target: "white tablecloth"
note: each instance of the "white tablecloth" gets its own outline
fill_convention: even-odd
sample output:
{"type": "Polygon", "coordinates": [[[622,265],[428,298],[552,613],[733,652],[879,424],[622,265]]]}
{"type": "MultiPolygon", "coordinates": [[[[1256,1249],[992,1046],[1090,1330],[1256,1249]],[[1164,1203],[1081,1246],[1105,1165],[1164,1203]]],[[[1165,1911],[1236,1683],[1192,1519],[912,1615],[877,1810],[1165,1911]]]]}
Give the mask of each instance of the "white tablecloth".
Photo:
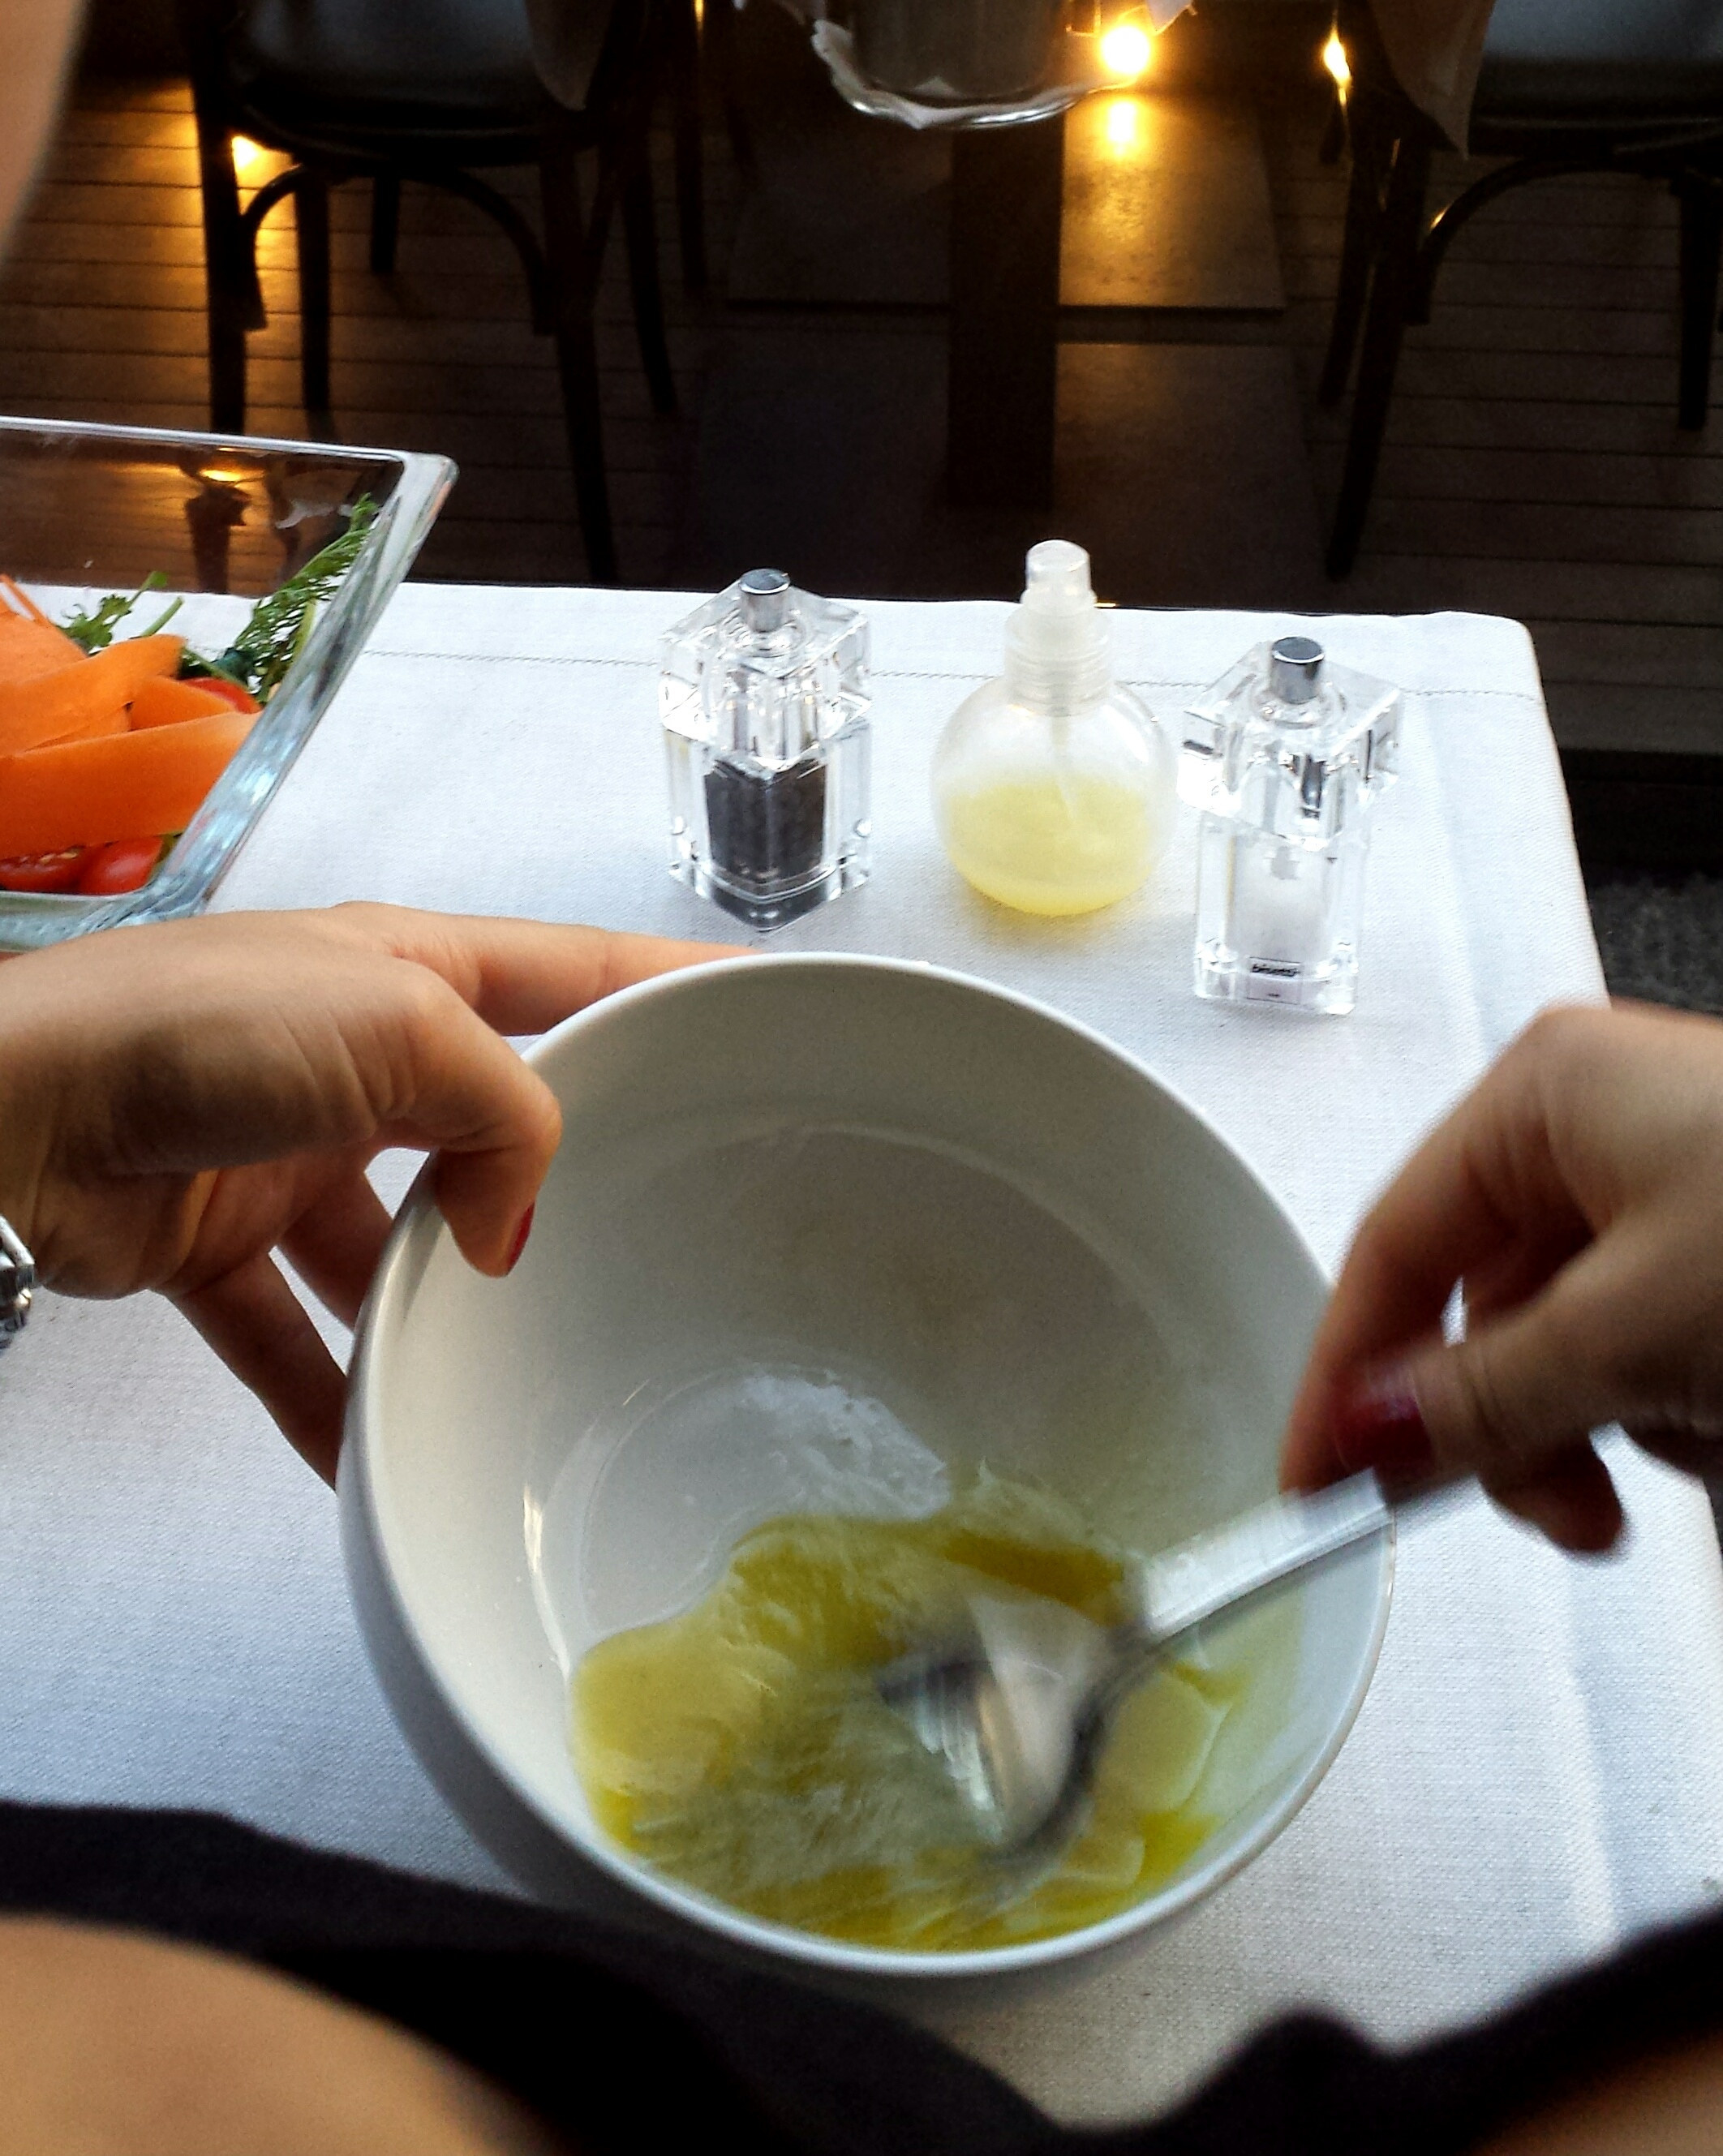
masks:
{"type": "MultiPolygon", "coordinates": [[[[1623,1468],[1634,1537],[1618,1563],[1568,1563],[1479,1505],[1407,1536],[1381,1668],[1349,1744],[1309,1809],[1247,1874],[1125,1960],[1030,2004],[944,2010],[954,2037],[1066,2116],[1119,2116],[1165,2102],[1255,2023],[1296,2003],[1331,2007],[1390,2040],[1448,2025],[1717,1893],[1723,1874],[1723,1582],[1699,1491],[1634,1458],[1623,1468]]],[[[948,870],[931,829],[924,774],[939,723],[997,659],[1000,606],[876,604],[876,880],[777,940],[928,957],[1028,990],[1110,1034],[1201,1101],[1280,1192],[1332,1261],[1363,1204],[1415,1137],[1540,1005],[1602,992],[1530,641],[1514,624],[1478,617],[1332,620],[1321,632],[1334,654],[1410,690],[1403,782],[1386,803],[1372,855],[1360,1004],[1347,1020],[1201,1005],[1191,996],[1191,832],[1139,899],[1086,922],[1039,923],[989,908],[948,870]]],[[[404,1751],[371,1679],[346,1604],[330,1500],[173,1312],[149,1301],[99,1307],[49,1300],[0,1382],[0,1685],[6,1730],[0,1792],[36,1799],[213,1806],[285,1833],[474,1882],[501,1883],[404,1751]]],[[[307,904],[357,896],[719,937],[726,927],[667,876],[654,639],[685,607],[676,596],[415,588],[403,591],[223,895],[229,907],[307,904]]],[[[1275,625],[1246,615],[1119,614],[1121,672],[1169,708],[1275,625]]]]}

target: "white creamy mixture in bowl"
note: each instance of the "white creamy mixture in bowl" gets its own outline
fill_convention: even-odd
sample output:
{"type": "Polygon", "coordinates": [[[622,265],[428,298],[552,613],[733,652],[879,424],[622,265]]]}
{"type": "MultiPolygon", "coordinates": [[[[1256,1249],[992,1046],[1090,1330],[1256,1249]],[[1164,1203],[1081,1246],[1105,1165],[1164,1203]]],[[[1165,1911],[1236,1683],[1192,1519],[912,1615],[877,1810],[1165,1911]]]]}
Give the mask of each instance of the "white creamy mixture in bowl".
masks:
{"type": "Polygon", "coordinates": [[[868,1670],[978,1581],[1103,1613],[1129,1554],[1173,1543],[1271,1492],[1279,1430],[1324,1293],[1320,1269],[1262,1183],[1195,1111],[1108,1044],[1032,1004],[933,968],[859,958],[786,956],[703,968],[630,990],[562,1026],[532,1052],[568,1119],[524,1260],[505,1282],[471,1273],[421,1194],[404,1210],[361,1329],[340,1487],[345,1548],[361,1624],[398,1717],[430,1773],[481,1840],[533,1891],[579,1906],[612,1904],[848,1976],[917,1983],[1024,1974],[1129,1939],[1231,1876],[1278,1832],[1326,1769],[1363,1698],[1386,1619],[1392,1552],[1370,1544],[1283,1599],[1194,1644],[1122,1722],[1089,1835],[1065,1876],[1007,1890],[920,1815],[882,1837],[874,1813],[897,1738],[874,1714],[868,1670]]]}

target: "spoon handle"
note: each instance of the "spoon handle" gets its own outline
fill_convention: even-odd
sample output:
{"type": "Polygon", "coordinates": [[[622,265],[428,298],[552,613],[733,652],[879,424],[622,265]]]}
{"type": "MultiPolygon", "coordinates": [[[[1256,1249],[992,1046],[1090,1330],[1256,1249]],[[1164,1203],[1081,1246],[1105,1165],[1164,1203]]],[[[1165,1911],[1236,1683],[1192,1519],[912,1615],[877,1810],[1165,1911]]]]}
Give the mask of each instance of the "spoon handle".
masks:
{"type": "Polygon", "coordinates": [[[1139,1573],[1139,1623],[1150,1642],[1159,1644],[1221,1612],[1247,1603],[1294,1576],[1311,1569],[1388,1528],[1396,1510],[1374,1472],[1365,1472],[1311,1494],[1283,1496],[1143,1562],[1139,1573]]]}

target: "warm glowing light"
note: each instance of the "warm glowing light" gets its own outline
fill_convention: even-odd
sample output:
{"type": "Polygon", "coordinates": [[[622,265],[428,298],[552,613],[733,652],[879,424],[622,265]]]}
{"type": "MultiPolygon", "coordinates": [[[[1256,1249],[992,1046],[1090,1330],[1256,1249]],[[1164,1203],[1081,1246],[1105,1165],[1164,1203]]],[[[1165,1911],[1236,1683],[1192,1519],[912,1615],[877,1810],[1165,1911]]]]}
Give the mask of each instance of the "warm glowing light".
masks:
{"type": "Polygon", "coordinates": [[[206,485],[239,485],[249,481],[254,475],[251,468],[239,465],[227,465],[217,463],[198,467],[196,476],[206,485]]]}
{"type": "Polygon", "coordinates": [[[232,144],[233,163],[236,176],[243,180],[265,161],[269,154],[263,146],[244,136],[234,136],[232,144]]]}
{"type": "Polygon", "coordinates": [[[1351,73],[1346,51],[1337,33],[1332,33],[1322,49],[1321,56],[1324,65],[1339,87],[1343,90],[1350,85],[1351,73]]]}
{"type": "Polygon", "coordinates": [[[1103,122],[1105,137],[1110,147],[1119,152],[1133,151],[1138,146],[1143,132],[1141,108],[1138,99],[1128,95],[1110,97],[1106,103],[1103,122]]]}
{"type": "Polygon", "coordinates": [[[1122,80],[1134,80],[1145,72],[1150,64],[1153,49],[1150,34],[1140,23],[1128,20],[1117,23],[1102,37],[1099,50],[1103,63],[1111,74],[1122,80]]]}

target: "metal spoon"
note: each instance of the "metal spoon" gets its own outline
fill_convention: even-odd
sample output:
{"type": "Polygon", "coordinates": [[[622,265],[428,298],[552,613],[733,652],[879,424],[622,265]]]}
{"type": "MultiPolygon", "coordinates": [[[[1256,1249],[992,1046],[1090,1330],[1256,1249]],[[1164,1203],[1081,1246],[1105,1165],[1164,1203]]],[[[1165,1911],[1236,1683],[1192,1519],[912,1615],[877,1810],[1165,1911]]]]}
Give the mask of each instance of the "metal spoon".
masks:
{"type": "Polygon", "coordinates": [[[1245,1606],[1385,1530],[1406,1496],[1390,1498],[1375,1473],[1361,1474],[1309,1496],[1285,1496],[1141,1563],[1135,1571],[1136,1613],[1109,1630],[1052,1599],[971,1597],[970,1633],[909,1654],[880,1671],[877,1689],[949,1773],[973,1817],[979,1838],[1006,1857],[1046,1855],[1076,1830],[1112,1713],[1159,1658],[1199,1624],[1245,1606]]]}

